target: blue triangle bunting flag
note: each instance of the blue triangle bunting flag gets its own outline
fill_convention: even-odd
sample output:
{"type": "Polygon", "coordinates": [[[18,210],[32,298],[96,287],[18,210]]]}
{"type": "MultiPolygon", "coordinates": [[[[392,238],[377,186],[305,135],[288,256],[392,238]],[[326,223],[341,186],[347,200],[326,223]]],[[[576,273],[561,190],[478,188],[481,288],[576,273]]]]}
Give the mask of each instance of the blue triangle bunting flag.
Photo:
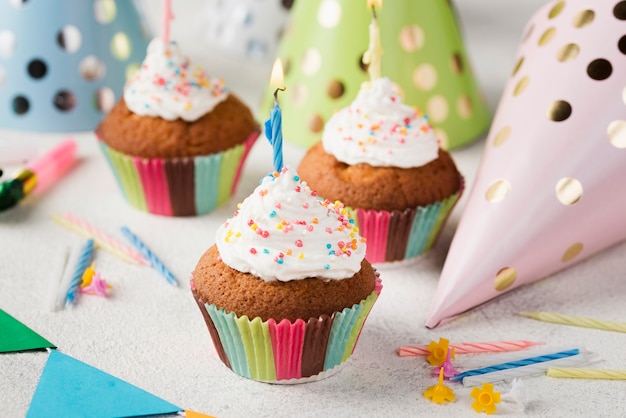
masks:
{"type": "Polygon", "coordinates": [[[52,417],[88,417],[92,418],[131,417],[177,413],[183,409],[113,376],[64,354],[52,349],[32,399],[27,415],[28,418],[52,417]]]}

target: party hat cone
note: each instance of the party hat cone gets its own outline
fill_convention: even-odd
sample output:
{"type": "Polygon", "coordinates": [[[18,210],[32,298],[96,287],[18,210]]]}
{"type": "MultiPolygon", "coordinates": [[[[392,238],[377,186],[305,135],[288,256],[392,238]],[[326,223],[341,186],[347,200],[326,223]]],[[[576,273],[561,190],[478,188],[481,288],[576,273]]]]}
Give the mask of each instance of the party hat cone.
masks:
{"type": "Polygon", "coordinates": [[[209,46],[213,47],[239,61],[251,63],[272,61],[276,55],[279,39],[293,1],[267,0],[231,0],[227,1],[215,0],[207,0],[200,20],[202,25],[203,39],[209,46]]]}
{"type": "Polygon", "coordinates": [[[626,1],[569,0],[549,3],[538,11],[527,26],[512,75],[505,88],[489,135],[478,175],[447,257],[426,325],[431,327],[516,287],[538,280],[573,264],[602,249],[626,238],[626,224],[623,217],[626,209],[626,112],[624,75],[626,71],[626,1]]]}
{"type": "Polygon", "coordinates": [[[49,0],[40,2],[28,1],[0,1],[0,127],[31,131],[59,132],[92,130],[121,94],[127,73],[140,65],[145,51],[146,41],[142,33],[138,14],[132,1],[100,0],[94,1],[49,0]]]}
{"type": "MultiPolygon", "coordinates": [[[[382,41],[382,74],[394,81],[404,97],[405,103],[417,106],[428,114],[444,148],[453,148],[465,144],[481,135],[489,125],[489,113],[472,73],[451,2],[436,0],[395,0],[385,2],[378,16],[382,41]]],[[[336,110],[346,107],[355,97],[362,83],[369,79],[362,57],[368,46],[368,26],[373,16],[366,0],[310,0],[296,2],[292,10],[291,22],[285,32],[279,50],[280,66],[284,75],[284,81],[278,76],[273,77],[269,87],[271,91],[285,84],[289,89],[282,99],[284,110],[290,114],[283,126],[286,140],[307,147],[319,140],[324,124],[336,110]]],[[[261,110],[261,114],[266,115],[273,103],[268,98],[261,110]]]]}

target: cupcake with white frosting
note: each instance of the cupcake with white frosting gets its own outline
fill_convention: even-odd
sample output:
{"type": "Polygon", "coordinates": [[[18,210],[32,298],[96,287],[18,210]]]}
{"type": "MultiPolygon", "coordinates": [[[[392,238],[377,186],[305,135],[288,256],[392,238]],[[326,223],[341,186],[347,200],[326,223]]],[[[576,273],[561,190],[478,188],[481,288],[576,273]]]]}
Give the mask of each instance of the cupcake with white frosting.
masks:
{"type": "Polygon", "coordinates": [[[100,145],[113,171],[126,200],[139,209],[156,214],[171,216],[189,216],[207,213],[228,200],[235,191],[243,164],[251,147],[259,134],[259,127],[247,106],[228,90],[222,79],[210,76],[201,68],[193,65],[181,52],[176,42],[166,43],[156,37],[148,46],[146,57],[141,67],[126,84],[123,96],[96,129],[100,145]]]}
{"type": "Polygon", "coordinates": [[[238,374],[251,379],[276,383],[295,383],[323,377],[338,369],[351,355],[365,320],[381,290],[379,276],[365,258],[366,244],[349,214],[341,204],[321,200],[293,170],[284,167],[281,172],[265,177],[253,193],[243,201],[234,215],[217,230],[215,244],[204,253],[194,270],[191,285],[194,296],[206,322],[217,352],[224,364],[238,374]]]}
{"type": "Polygon", "coordinates": [[[310,187],[331,200],[340,200],[353,212],[362,235],[368,239],[367,258],[372,263],[409,259],[425,252],[431,248],[463,188],[463,179],[449,154],[440,148],[437,138],[425,115],[415,108],[404,104],[389,79],[384,77],[364,84],[351,105],[339,111],[327,122],[321,141],[310,149],[301,162],[298,171],[310,187]]]}

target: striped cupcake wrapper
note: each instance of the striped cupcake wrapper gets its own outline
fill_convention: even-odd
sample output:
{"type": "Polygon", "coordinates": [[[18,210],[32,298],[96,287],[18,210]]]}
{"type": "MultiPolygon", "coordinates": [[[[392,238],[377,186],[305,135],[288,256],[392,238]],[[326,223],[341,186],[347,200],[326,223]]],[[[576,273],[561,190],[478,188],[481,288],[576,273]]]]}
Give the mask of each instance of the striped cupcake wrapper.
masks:
{"type": "Polygon", "coordinates": [[[285,319],[279,322],[272,319],[263,322],[259,317],[251,320],[245,315],[240,317],[202,301],[192,286],[192,292],[206,322],[217,353],[224,364],[237,374],[253,380],[274,383],[298,383],[315,380],[332,375],[351,356],[365,321],[379,295],[382,288],[381,280],[377,277],[375,289],[369,296],[358,304],[329,316],[325,315],[305,321],[301,319],[291,322],[285,319]]]}
{"type": "Polygon", "coordinates": [[[435,243],[448,217],[461,195],[464,188],[463,180],[459,192],[443,200],[430,205],[407,209],[403,211],[389,211],[367,210],[359,208],[349,208],[356,221],[361,235],[367,239],[366,258],[370,263],[378,263],[396,261],[413,258],[430,250],[435,243]]]}
{"type": "Polygon", "coordinates": [[[126,155],[109,147],[100,139],[99,144],[116,178],[118,184],[126,200],[135,207],[143,211],[166,216],[193,216],[208,213],[227,201],[236,191],[242,169],[251,148],[260,133],[255,131],[245,142],[219,153],[192,157],[168,158],[143,158],[126,155]]]}

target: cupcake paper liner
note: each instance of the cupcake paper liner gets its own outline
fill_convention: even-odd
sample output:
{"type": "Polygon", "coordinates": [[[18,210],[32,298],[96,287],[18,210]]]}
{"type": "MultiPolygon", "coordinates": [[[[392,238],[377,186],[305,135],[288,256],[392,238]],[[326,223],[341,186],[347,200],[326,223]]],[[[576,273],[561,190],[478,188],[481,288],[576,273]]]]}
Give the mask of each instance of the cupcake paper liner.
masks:
{"type": "Polygon", "coordinates": [[[217,353],[224,364],[239,375],[254,380],[272,383],[300,383],[326,377],[334,373],[352,354],[365,321],[379,295],[382,288],[381,280],[377,277],[374,291],[365,299],[349,308],[334,313],[330,316],[325,315],[305,321],[301,319],[292,322],[284,318],[280,323],[273,319],[263,321],[258,317],[251,320],[245,315],[240,317],[203,301],[192,286],[192,292],[206,322],[217,353]]]}
{"type": "Polygon", "coordinates": [[[225,202],[235,193],[243,166],[251,148],[260,132],[253,132],[245,142],[219,153],[192,157],[168,158],[145,158],[126,155],[109,147],[99,137],[99,144],[116,178],[118,184],[126,200],[135,207],[143,211],[166,216],[191,216],[204,214],[210,212],[225,202]]]}
{"type": "Polygon", "coordinates": [[[463,181],[460,191],[445,199],[426,206],[420,206],[416,208],[410,208],[403,211],[366,210],[359,208],[352,208],[351,211],[355,218],[361,235],[367,239],[366,259],[372,263],[378,263],[396,261],[412,258],[424,253],[431,249],[447,219],[462,193],[464,186],[463,181]]]}

